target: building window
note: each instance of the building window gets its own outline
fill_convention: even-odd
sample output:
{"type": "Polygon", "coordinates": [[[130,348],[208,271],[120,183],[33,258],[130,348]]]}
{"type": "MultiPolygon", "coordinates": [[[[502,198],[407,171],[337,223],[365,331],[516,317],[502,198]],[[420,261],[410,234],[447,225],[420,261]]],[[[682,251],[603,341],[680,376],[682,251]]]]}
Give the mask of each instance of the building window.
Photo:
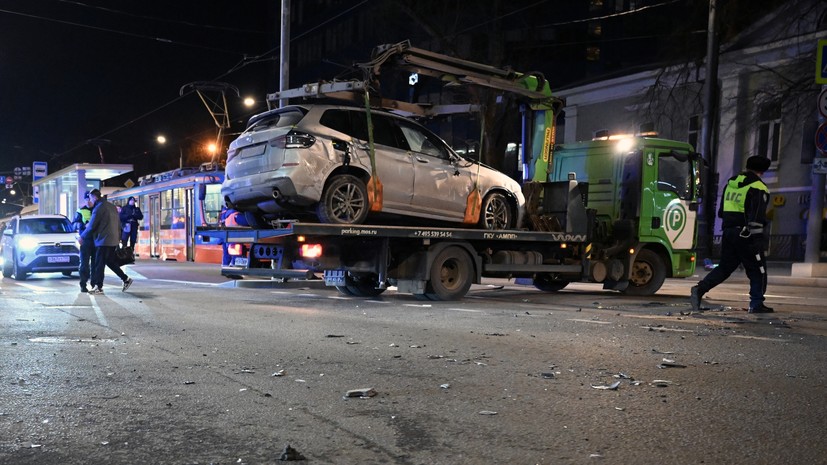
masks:
{"type": "Polygon", "coordinates": [[[595,11],[602,10],[604,5],[604,4],[603,0],[590,0],[589,3],[589,10],[591,11],[595,11]]]}
{"type": "Polygon", "coordinates": [[[588,32],[590,36],[595,37],[600,37],[602,34],[602,26],[601,22],[597,21],[593,21],[595,22],[590,22],[588,25],[588,32]]]}
{"type": "Polygon", "coordinates": [[[600,47],[592,46],[586,48],[586,57],[587,61],[599,61],[600,59],[600,47]]]}
{"type": "Polygon", "coordinates": [[[781,118],[780,105],[776,104],[762,106],[760,113],[757,131],[756,155],[762,156],[770,159],[773,164],[777,164],[779,160],[779,155],[781,131],[781,118]]]}
{"type": "Polygon", "coordinates": [[[687,141],[695,150],[698,150],[698,146],[701,128],[701,115],[694,115],[689,118],[687,141]]]}

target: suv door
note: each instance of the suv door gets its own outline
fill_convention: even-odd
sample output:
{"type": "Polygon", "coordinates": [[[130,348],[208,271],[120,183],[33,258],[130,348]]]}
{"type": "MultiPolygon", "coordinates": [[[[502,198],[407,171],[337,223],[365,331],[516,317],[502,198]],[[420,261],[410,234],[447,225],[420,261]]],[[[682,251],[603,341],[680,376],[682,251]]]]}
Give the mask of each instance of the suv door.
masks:
{"type": "MultiPolygon", "coordinates": [[[[404,212],[410,211],[410,205],[413,194],[412,160],[403,137],[398,128],[387,115],[372,112],[371,117],[373,128],[376,168],[379,178],[383,185],[383,209],[404,212]]],[[[353,151],[352,158],[370,173],[371,169],[368,141],[367,116],[365,112],[351,109],[330,109],[320,119],[320,124],[353,137],[353,151]]]]}
{"type": "Polygon", "coordinates": [[[463,221],[467,198],[473,185],[473,180],[467,168],[457,167],[455,156],[441,139],[429,131],[422,127],[407,121],[399,120],[399,124],[413,155],[413,197],[411,207],[413,211],[436,215],[454,221],[463,221]]]}

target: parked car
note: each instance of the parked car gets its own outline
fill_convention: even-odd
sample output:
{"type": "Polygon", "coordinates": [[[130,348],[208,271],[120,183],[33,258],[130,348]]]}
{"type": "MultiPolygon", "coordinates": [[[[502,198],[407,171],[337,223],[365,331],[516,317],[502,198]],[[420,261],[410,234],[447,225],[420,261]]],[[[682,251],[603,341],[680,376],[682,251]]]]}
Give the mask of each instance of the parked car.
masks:
{"type": "MultiPolygon", "coordinates": [[[[252,227],[261,227],[273,219],[311,212],[323,223],[364,224],[370,211],[367,184],[371,176],[371,163],[369,155],[367,113],[364,108],[326,105],[293,105],[252,116],[246,129],[230,146],[221,194],[228,206],[244,213],[252,227]]],[[[370,115],[373,128],[376,172],[382,185],[382,213],[456,223],[463,223],[469,194],[476,183],[480,189],[482,205],[478,228],[503,229],[519,226],[525,205],[525,199],[518,183],[506,175],[489,167],[460,156],[435,134],[416,122],[388,112],[371,110],[370,115]]]]}
{"type": "Polygon", "coordinates": [[[18,280],[24,280],[29,273],[52,272],[61,272],[67,276],[78,270],[80,259],[77,233],[74,231],[70,220],[63,215],[28,215],[12,217],[5,225],[0,243],[0,255],[2,259],[2,273],[4,278],[13,277],[18,280]]]}

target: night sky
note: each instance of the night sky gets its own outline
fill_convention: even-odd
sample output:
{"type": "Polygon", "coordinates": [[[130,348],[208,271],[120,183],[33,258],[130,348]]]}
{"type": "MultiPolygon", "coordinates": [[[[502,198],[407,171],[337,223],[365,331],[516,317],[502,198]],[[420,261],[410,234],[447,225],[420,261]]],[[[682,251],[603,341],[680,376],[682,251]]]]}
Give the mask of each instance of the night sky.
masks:
{"type": "MultiPolygon", "coordinates": [[[[250,96],[258,100],[258,108],[247,109],[236,96],[229,96],[229,113],[234,124],[223,141],[225,147],[252,114],[266,109],[265,96],[278,88],[280,0],[0,0],[0,174],[35,161],[47,161],[51,173],[74,163],[99,163],[97,140],[106,162],[135,164],[133,177],[177,167],[180,153],[209,160],[203,146],[216,138],[216,126],[197,94],[178,95],[182,86],[197,81],[222,81],[237,87],[243,97],[250,96]],[[161,147],[155,140],[160,133],[167,137],[168,143],[161,147]]],[[[296,52],[311,42],[323,51],[303,68],[310,79],[297,75],[295,64],[291,64],[291,84],[337,77],[353,62],[369,60],[371,46],[411,38],[416,47],[444,46],[449,49],[462,34],[471,41],[474,55],[462,57],[496,66],[514,65],[517,70],[544,72],[554,89],[578,79],[593,78],[647,62],[661,62],[685,52],[672,43],[689,44],[694,51],[702,50],[707,0],[651,0],[636,3],[658,5],[635,14],[604,20],[601,63],[585,64],[584,51],[591,41],[582,18],[595,16],[588,0],[531,0],[512,2],[493,0],[293,0],[294,24],[291,33],[294,60],[301,61],[296,52]],[[502,63],[489,62],[493,34],[501,27],[499,37],[506,38],[510,27],[529,32],[526,40],[503,48],[502,63]],[[354,38],[324,34],[327,28],[334,30],[352,18],[354,38]]],[[[734,12],[725,15],[724,25],[758,12],[757,5],[770,6],[782,0],[732,0],[724,4],[734,12]]],[[[603,2],[611,14],[616,2],[603,2]]]]}
{"type": "MultiPolygon", "coordinates": [[[[36,160],[49,162],[50,173],[76,162],[99,162],[98,148],[87,141],[101,138],[106,163],[131,163],[146,169],[164,165],[166,159],[178,159],[180,146],[188,149],[215,137],[216,130],[211,116],[196,94],[179,97],[180,87],[195,81],[223,81],[238,87],[243,97],[250,95],[262,102],[266,93],[276,90],[279,2],[271,0],[141,1],[0,0],[0,94],[3,100],[0,115],[0,172],[36,160]],[[160,147],[154,138],[161,133],[169,139],[165,147],[160,147]],[[244,57],[270,57],[263,62],[249,63],[244,57]]],[[[246,120],[251,113],[234,95],[228,103],[230,116],[235,120],[246,120]]]]}

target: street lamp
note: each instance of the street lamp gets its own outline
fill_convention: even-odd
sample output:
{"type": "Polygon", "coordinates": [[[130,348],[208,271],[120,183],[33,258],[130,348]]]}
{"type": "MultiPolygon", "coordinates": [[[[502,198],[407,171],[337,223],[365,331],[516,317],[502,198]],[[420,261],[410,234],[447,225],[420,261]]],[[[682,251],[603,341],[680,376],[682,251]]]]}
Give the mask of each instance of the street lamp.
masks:
{"type": "Polygon", "coordinates": [[[251,97],[247,97],[243,100],[243,104],[247,107],[250,108],[254,106],[256,103],[256,101],[251,97]]]}
{"type": "Polygon", "coordinates": [[[156,137],[156,141],[160,144],[162,145],[166,144],[167,140],[165,136],[163,135],[159,135],[156,137]]]}

